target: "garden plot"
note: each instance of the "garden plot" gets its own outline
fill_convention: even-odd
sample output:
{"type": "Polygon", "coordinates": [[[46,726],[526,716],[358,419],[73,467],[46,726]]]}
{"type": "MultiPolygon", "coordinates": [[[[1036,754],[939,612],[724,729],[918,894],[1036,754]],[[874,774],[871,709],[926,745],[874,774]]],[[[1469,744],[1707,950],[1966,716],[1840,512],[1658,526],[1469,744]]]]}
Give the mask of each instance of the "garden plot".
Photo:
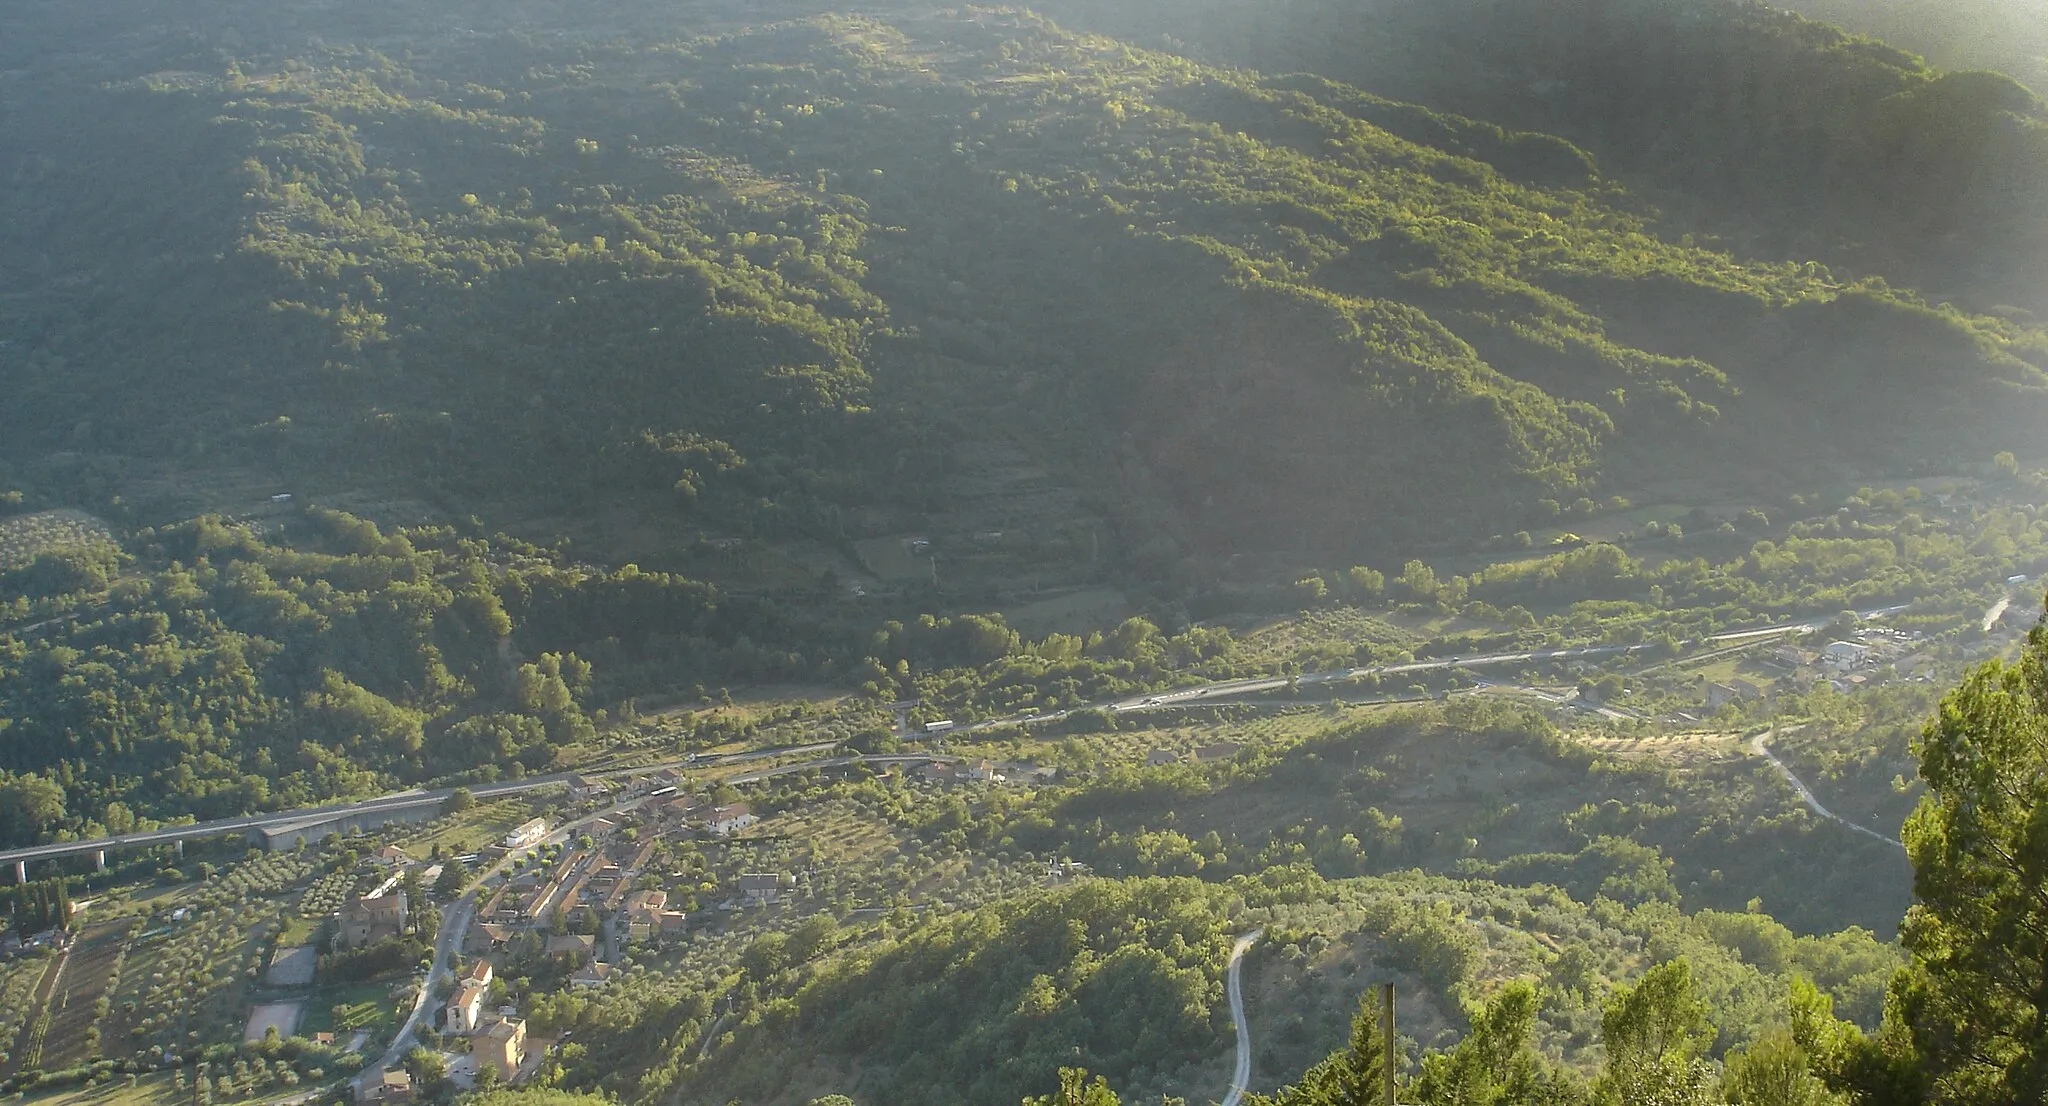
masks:
{"type": "Polygon", "coordinates": [[[70,953],[60,979],[52,986],[42,1017],[48,1021],[41,1045],[40,1065],[49,1071],[74,1066],[97,1057],[102,1049],[97,1021],[108,1012],[107,997],[120,970],[131,923],[124,921],[88,926],[70,953]]]}

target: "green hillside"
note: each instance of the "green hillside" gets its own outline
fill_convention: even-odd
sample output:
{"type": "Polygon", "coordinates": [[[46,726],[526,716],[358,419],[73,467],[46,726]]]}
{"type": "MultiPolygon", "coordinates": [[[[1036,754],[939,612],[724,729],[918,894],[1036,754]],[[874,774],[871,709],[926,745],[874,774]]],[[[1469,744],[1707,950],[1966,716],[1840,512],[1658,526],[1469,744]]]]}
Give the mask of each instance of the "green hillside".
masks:
{"type": "MultiPolygon", "coordinates": [[[[1874,274],[1982,309],[2042,310],[2040,266],[2048,219],[2039,185],[2048,162],[2048,117],[2037,97],[2010,77],[1984,72],[1942,72],[1895,45],[1853,35],[1774,6],[1735,0],[1574,0],[1536,5],[1488,0],[1383,0],[1362,4],[1307,0],[1252,5],[1230,0],[1145,0],[1139,3],[1049,0],[1045,9],[1087,28],[1145,37],[1161,26],[1198,57],[1276,72],[1307,70],[1385,95],[1516,127],[1562,135],[1596,155],[1603,170],[1655,201],[1677,230],[1716,237],[1743,252],[1823,260],[1855,276],[1874,274]]],[[[1918,20],[1897,4],[1885,25],[1918,20]]],[[[1974,70],[1982,59],[1951,62],[1974,70]]]]}
{"type": "Polygon", "coordinates": [[[5,49],[13,83],[0,134],[22,156],[7,180],[1,365],[7,454],[34,475],[51,455],[102,460],[129,480],[223,462],[273,473],[303,492],[375,490],[553,535],[616,508],[675,540],[729,533],[834,542],[921,525],[933,509],[971,510],[977,492],[944,479],[992,450],[1014,450],[1108,513],[1127,545],[1154,556],[1277,548],[1367,551],[1515,529],[1553,503],[1598,498],[1682,473],[1735,482],[1821,463],[1875,466],[1989,454],[2037,416],[2048,344],[2029,327],[1950,310],[1790,255],[1694,243],[1569,142],[1386,100],[1326,79],[1213,68],[1013,12],[800,18],[630,5],[570,35],[564,10],[397,6],[375,33],[343,10],[264,6],[220,29],[165,38],[52,3],[32,6],[5,49]]]}
{"type": "Polygon", "coordinates": [[[810,624],[800,636],[782,612],[686,578],[659,573],[594,571],[533,547],[466,537],[451,529],[384,535],[373,524],[338,513],[316,511],[292,529],[290,546],[210,518],[139,535],[125,548],[108,543],[55,550],[0,574],[0,589],[18,596],[8,613],[35,617],[28,630],[0,636],[0,772],[11,795],[41,798],[10,805],[0,820],[0,840],[22,844],[52,830],[91,837],[184,818],[210,819],[384,791],[426,778],[490,779],[560,766],[563,748],[590,741],[612,707],[653,686],[799,676],[831,664],[832,629],[810,624]]]}
{"type": "Polygon", "coordinates": [[[1876,37],[1921,54],[1940,67],[1958,69],[1983,68],[2009,74],[2036,91],[2048,88],[2048,21],[2044,21],[2042,7],[2027,0],[1795,0],[1785,6],[1817,20],[1833,23],[1858,33],[1876,37]]]}
{"type": "Polygon", "coordinates": [[[1687,919],[1666,907],[1586,906],[1552,890],[1422,877],[1325,881],[1297,869],[1219,886],[1187,879],[1095,880],[912,926],[873,942],[845,932],[840,952],[786,944],[750,951],[731,984],[751,1009],[718,1019],[687,976],[651,973],[630,994],[583,1006],[576,1025],[603,1025],[638,1006],[656,1021],[622,1026],[629,1041],[664,1039],[669,1058],[650,1065],[644,1050],[594,1044],[589,1067],[568,1072],[567,1085],[611,1088],[637,1101],[800,1103],[832,1091],[863,1101],[945,1101],[997,1104],[1049,1089],[1060,1066],[1103,1072],[1132,1101],[1215,1100],[1227,1079],[1232,1032],[1222,975],[1234,935],[1261,926],[1268,935],[1246,964],[1249,1022],[1257,1046],[1253,1086],[1278,1086],[1342,1043],[1367,981],[1398,980],[1409,1047],[1438,1047],[1463,1035],[1480,1004],[1513,981],[1540,981],[1546,995],[1533,1035],[1540,1052],[1582,1073],[1598,1066],[1598,997],[1658,961],[1687,957],[1719,1033],[1714,1055],[1763,1036],[1780,1020],[1791,975],[1814,979],[1844,1012],[1872,1023],[1897,954],[1859,932],[1797,938],[1764,915],[1704,912],[1687,919]]]}

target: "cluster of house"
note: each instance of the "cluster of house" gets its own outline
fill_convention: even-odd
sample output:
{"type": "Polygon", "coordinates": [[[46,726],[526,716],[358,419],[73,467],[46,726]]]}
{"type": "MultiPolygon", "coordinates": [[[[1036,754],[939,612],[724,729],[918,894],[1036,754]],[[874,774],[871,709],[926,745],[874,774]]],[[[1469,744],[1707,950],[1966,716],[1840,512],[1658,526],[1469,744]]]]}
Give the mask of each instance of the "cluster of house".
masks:
{"type": "MultiPolygon", "coordinates": [[[[1843,694],[1869,684],[1877,675],[1876,670],[1887,663],[1895,665],[1899,677],[1912,677],[1915,670],[1933,664],[1927,658],[1909,655],[1918,635],[1890,628],[1874,627],[1861,630],[1853,638],[1832,641],[1815,650],[1794,644],[1777,645],[1763,658],[1766,668],[1776,670],[1800,685],[1824,681],[1843,694]]],[[[1747,679],[1735,678],[1707,684],[1705,710],[1714,711],[1730,704],[1758,701],[1766,696],[1766,689],[1747,679]]],[[[1692,715],[1682,713],[1673,717],[1682,722],[1698,722],[1692,715]]]]}
{"type": "Polygon", "coordinates": [[[1853,638],[1831,641],[1816,651],[1793,645],[1781,645],[1772,650],[1769,657],[1771,664],[1797,677],[1828,680],[1838,691],[1846,692],[1870,682],[1874,670],[1887,663],[1896,663],[1904,676],[1913,662],[1901,659],[1918,639],[1917,635],[1889,628],[1870,628],[1857,633],[1853,638]]]}
{"type": "Polygon", "coordinates": [[[511,1006],[487,1009],[494,968],[488,959],[478,958],[445,1004],[444,1031],[452,1035],[466,1036],[470,1039],[471,1054],[478,1069],[492,1068],[503,1082],[514,1082],[527,1058],[527,1025],[511,1006]]]}
{"type": "MultiPolygon", "coordinates": [[[[625,932],[630,943],[644,943],[657,937],[678,935],[688,927],[689,916],[686,912],[672,909],[667,892],[657,889],[643,889],[632,893],[625,901],[623,912],[625,932]]],[[[750,907],[777,904],[795,890],[797,883],[793,874],[777,873],[743,873],[737,881],[740,902],[750,907]]]]}
{"type": "MultiPolygon", "coordinates": [[[[458,982],[444,1006],[443,1033],[469,1038],[475,1071],[492,1070],[502,1083],[516,1083],[528,1059],[527,1024],[511,1006],[492,1007],[488,1000],[495,970],[488,959],[478,959],[458,982]]],[[[358,1087],[357,1101],[401,1104],[412,1100],[415,1089],[410,1073],[403,1068],[383,1072],[377,1080],[358,1087]]],[[[331,1043],[332,1035],[320,1034],[320,1043],[331,1043]]]]}
{"type": "Polygon", "coordinates": [[[759,818],[747,803],[714,804],[702,796],[684,793],[665,798],[650,808],[654,817],[668,830],[694,830],[719,837],[728,837],[759,822],[759,818]]]}
{"type": "MultiPolygon", "coordinates": [[[[616,814],[590,822],[590,834],[600,842],[588,848],[570,848],[550,866],[520,872],[500,885],[480,908],[466,940],[468,948],[479,951],[503,948],[522,932],[557,930],[568,915],[583,906],[616,914],[628,940],[638,942],[681,933],[688,926],[688,913],[671,908],[666,891],[634,887],[658,844],[668,832],[692,830],[725,838],[760,821],[746,803],[715,804],[700,796],[679,794],[642,807],[646,821],[635,836],[617,834],[634,815],[616,814]]],[[[543,954],[573,961],[572,987],[600,986],[612,976],[614,966],[598,958],[598,942],[591,935],[556,934],[547,938],[543,954]]],[[[749,904],[774,903],[796,885],[792,876],[772,873],[744,875],[739,882],[740,899],[749,904]]],[[[545,826],[529,824],[509,836],[538,840],[546,836],[545,826]]]]}

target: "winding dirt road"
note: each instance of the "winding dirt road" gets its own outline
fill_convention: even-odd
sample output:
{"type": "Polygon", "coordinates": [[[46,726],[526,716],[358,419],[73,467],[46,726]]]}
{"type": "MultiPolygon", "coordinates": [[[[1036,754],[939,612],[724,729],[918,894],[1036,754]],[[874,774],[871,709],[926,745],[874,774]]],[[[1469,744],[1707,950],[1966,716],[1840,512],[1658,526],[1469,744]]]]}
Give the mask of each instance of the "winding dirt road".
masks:
{"type": "Polygon", "coordinates": [[[1768,760],[1791,785],[1813,812],[1861,834],[1903,851],[1904,847],[1900,841],[1843,818],[1833,812],[1820,802],[1811,790],[1789,767],[1769,750],[1767,742],[1776,732],[1775,728],[1758,734],[1750,743],[1750,750],[1768,760]]]}
{"type": "Polygon", "coordinates": [[[1244,954],[1263,935],[1263,929],[1255,929],[1237,939],[1232,951],[1227,974],[1227,988],[1236,1035],[1236,1057],[1234,1074],[1230,1087],[1220,1106],[1238,1106],[1247,1090],[1252,1059],[1250,1034],[1244,1007],[1241,978],[1241,967],[1244,954]]]}

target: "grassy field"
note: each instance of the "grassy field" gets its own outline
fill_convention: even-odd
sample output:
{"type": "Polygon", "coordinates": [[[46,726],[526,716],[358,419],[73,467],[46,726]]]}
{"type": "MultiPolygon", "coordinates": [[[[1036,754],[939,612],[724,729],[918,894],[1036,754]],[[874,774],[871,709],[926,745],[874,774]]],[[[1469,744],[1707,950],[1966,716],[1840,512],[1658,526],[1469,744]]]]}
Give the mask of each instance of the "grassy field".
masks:
{"type": "Polygon", "coordinates": [[[1352,657],[1360,644],[1389,648],[1411,649],[1421,642],[1422,636],[1396,622],[1393,617],[1349,607],[1303,611],[1295,617],[1274,621],[1239,635],[1241,648],[1251,659],[1276,661],[1319,652],[1352,657]]]}
{"type": "MultiPolygon", "coordinates": [[[[14,1100],[24,1106],[189,1106],[194,1099],[190,1087],[180,1091],[171,1072],[158,1072],[136,1076],[114,1075],[106,1081],[39,1093],[32,1093],[14,1100]]],[[[262,1103],[293,1096],[306,1088],[273,1087],[259,1094],[233,1100],[240,1106],[258,1106],[262,1103]]]]}
{"type": "Polygon", "coordinates": [[[1107,586],[1081,589],[1004,609],[1001,613],[1009,624],[1028,636],[1039,637],[1055,632],[1083,634],[1092,629],[1114,625],[1133,612],[1130,601],[1122,591],[1107,586]]]}
{"type": "MultiPolygon", "coordinates": [[[[1298,705],[1242,719],[1175,722],[1175,712],[1163,711],[1149,717],[1140,714],[1135,727],[1110,732],[1047,738],[1030,737],[992,745],[962,745],[954,751],[970,757],[1033,759],[1051,764],[1078,755],[1085,761],[1111,764],[1143,762],[1154,750],[1165,750],[1185,759],[1197,748],[1224,743],[1290,745],[1310,735],[1384,707],[1365,705],[1329,705],[1298,705]]],[[[1126,717],[1120,724],[1132,727],[1132,718],[1126,717]]]]}
{"type": "Polygon", "coordinates": [[[863,567],[881,579],[892,583],[929,579],[933,573],[929,556],[913,555],[909,548],[910,537],[904,536],[861,540],[854,543],[863,567]]]}
{"type": "Polygon", "coordinates": [[[1602,752],[1621,758],[1658,761],[1680,767],[1697,767],[1716,762],[1739,759],[1748,755],[1738,734],[1711,731],[1622,737],[1586,735],[1580,739],[1583,743],[1602,752]]]}
{"type": "Polygon", "coordinates": [[[808,841],[819,861],[835,864],[859,863],[879,857],[892,848],[900,848],[905,838],[904,834],[884,820],[848,801],[832,800],[783,815],[777,821],[778,831],[803,838],[808,841]]]}
{"type": "Polygon", "coordinates": [[[313,941],[318,932],[321,920],[316,917],[307,917],[302,914],[289,917],[279,938],[279,946],[288,946],[308,944],[313,941]]]}
{"type": "Polygon", "coordinates": [[[341,1033],[357,1029],[375,1030],[396,1026],[394,999],[391,994],[392,982],[371,982],[326,986],[315,989],[308,1001],[299,1032],[307,1037],[319,1032],[341,1033]]]}
{"type": "Polygon", "coordinates": [[[18,1100],[38,1106],[174,1106],[190,1102],[190,1092],[180,1093],[174,1088],[171,1073],[163,1072],[136,1077],[134,1085],[129,1085],[125,1077],[116,1077],[108,1082],[69,1088],[41,1094],[33,1094],[18,1100]]]}
{"type": "Polygon", "coordinates": [[[459,856],[473,853],[488,843],[499,840],[511,829],[532,817],[534,808],[529,799],[508,798],[481,803],[459,817],[439,819],[425,827],[425,832],[402,840],[402,847],[413,856],[426,858],[438,845],[444,855],[459,856]]]}
{"type": "Polygon", "coordinates": [[[116,979],[131,924],[123,921],[87,926],[70,956],[61,987],[50,999],[50,1027],[44,1046],[42,1065],[47,1071],[67,1068],[98,1058],[101,1052],[98,1001],[110,991],[116,979]]]}

